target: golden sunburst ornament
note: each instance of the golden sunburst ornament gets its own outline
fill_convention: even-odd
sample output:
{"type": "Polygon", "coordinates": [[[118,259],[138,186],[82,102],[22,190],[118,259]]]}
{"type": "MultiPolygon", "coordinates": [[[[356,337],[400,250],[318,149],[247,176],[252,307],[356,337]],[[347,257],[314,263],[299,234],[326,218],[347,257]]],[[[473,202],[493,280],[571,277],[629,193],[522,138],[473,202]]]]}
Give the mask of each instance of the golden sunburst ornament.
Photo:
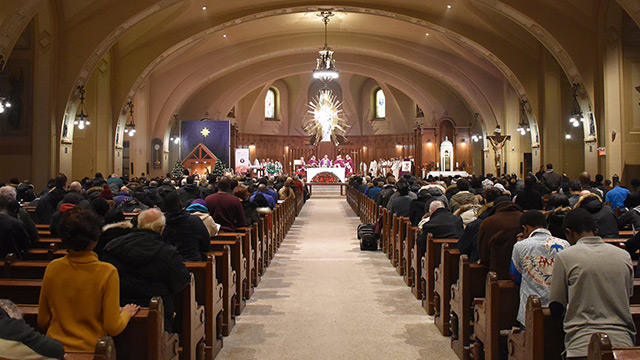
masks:
{"type": "Polygon", "coordinates": [[[205,137],[207,137],[210,133],[209,129],[205,127],[201,130],[201,134],[205,137]]]}
{"type": "Polygon", "coordinates": [[[309,112],[313,117],[303,124],[303,129],[311,138],[311,144],[314,145],[321,141],[333,141],[337,146],[343,140],[346,132],[350,127],[345,119],[341,117],[342,115],[341,105],[336,96],[333,95],[330,89],[325,88],[321,90],[316,98],[308,104],[309,112]]]}

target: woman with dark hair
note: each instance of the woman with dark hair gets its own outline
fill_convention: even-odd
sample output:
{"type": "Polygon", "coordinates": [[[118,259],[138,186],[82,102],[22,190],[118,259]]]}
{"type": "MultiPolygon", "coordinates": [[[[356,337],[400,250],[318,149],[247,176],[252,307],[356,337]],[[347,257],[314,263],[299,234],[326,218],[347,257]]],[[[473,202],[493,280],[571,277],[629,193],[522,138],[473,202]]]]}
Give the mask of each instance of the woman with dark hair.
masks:
{"type": "Polygon", "coordinates": [[[123,331],[131,318],[139,310],[138,306],[130,304],[120,308],[120,292],[118,272],[113,265],[99,261],[96,253],[92,251],[96,246],[102,223],[101,218],[92,211],[78,208],[74,208],[63,212],[60,227],[63,244],[68,248],[68,254],[61,258],[54,260],[48,265],[43,278],[38,311],[38,324],[41,329],[46,331],[47,336],[60,340],[67,350],[93,351],[95,344],[99,338],[106,335],[115,336],[123,331]]]}
{"type": "Polygon", "coordinates": [[[233,190],[233,195],[239,198],[242,203],[246,221],[246,226],[249,227],[253,226],[253,224],[260,221],[260,216],[257,210],[258,206],[254,201],[250,201],[250,195],[246,186],[238,186],[233,190]]]}

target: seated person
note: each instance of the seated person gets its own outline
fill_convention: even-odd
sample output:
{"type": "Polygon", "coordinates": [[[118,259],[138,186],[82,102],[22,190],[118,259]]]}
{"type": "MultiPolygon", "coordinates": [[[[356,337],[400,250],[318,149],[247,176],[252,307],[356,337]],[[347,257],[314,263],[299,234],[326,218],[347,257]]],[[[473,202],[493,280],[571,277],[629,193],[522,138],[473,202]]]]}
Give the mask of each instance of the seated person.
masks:
{"type": "Polygon", "coordinates": [[[400,217],[409,217],[410,213],[410,208],[411,202],[417,198],[414,192],[410,192],[409,183],[405,179],[401,179],[397,185],[397,192],[391,196],[388,206],[389,211],[393,214],[400,217]]]}
{"type": "Polygon", "coordinates": [[[253,226],[254,223],[258,223],[260,220],[260,216],[257,210],[257,204],[253,201],[249,201],[249,193],[246,186],[237,186],[234,190],[233,194],[241,200],[244,211],[246,221],[245,226],[249,227],[253,226]]]}
{"type": "Polygon", "coordinates": [[[617,219],[613,211],[610,206],[604,204],[599,196],[584,190],[580,199],[574,207],[573,209],[582,208],[588,211],[594,220],[596,225],[598,235],[604,238],[616,238],[619,236],[617,219]]]}
{"type": "Polygon", "coordinates": [[[60,341],[46,337],[35,330],[24,321],[19,308],[10,300],[0,299],[0,359],[31,359],[35,360],[58,359],[63,359],[65,355],[64,347],[60,341]]]}
{"type": "Polygon", "coordinates": [[[431,233],[433,238],[442,239],[457,239],[461,237],[464,231],[463,222],[461,218],[451,213],[445,206],[443,202],[439,200],[435,200],[430,203],[429,208],[429,220],[422,226],[422,232],[416,241],[420,243],[426,251],[426,245],[427,233],[431,233]]]}
{"type": "Polygon", "coordinates": [[[200,218],[207,229],[210,237],[217,236],[219,229],[219,224],[215,223],[209,212],[203,199],[194,199],[191,204],[185,209],[192,214],[196,215],[200,218]]]}
{"type": "Polygon", "coordinates": [[[202,261],[205,257],[204,253],[210,252],[210,238],[208,230],[200,218],[182,209],[177,192],[173,191],[164,196],[166,225],[162,233],[162,237],[165,242],[176,247],[181,255],[184,261],[202,261]]]}
{"type": "Polygon", "coordinates": [[[29,249],[31,245],[29,236],[25,226],[18,218],[18,214],[20,207],[17,200],[4,196],[0,198],[0,256],[3,260],[8,253],[14,253],[20,260],[24,252],[29,249]]]}
{"type": "Polygon", "coordinates": [[[554,317],[560,318],[564,316],[565,346],[567,359],[578,358],[586,358],[591,335],[598,332],[607,333],[614,347],[628,347],[634,345],[636,330],[630,310],[629,299],[633,291],[633,271],[631,258],[625,250],[605,243],[596,233],[596,224],[590,213],[579,208],[568,213],[564,220],[564,226],[568,241],[572,246],[557,254],[555,258],[553,267],[549,309],[554,317]]]}
{"type": "Polygon", "coordinates": [[[546,217],[539,211],[532,210],[524,213],[520,218],[520,226],[522,227],[521,240],[516,243],[513,248],[510,269],[511,278],[515,283],[520,285],[520,302],[517,320],[524,326],[525,320],[526,303],[529,295],[536,294],[540,299],[542,306],[548,306],[549,300],[549,293],[552,280],[552,272],[555,255],[570,246],[567,241],[553,237],[547,227],[546,217]]]}
{"type": "Polygon", "coordinates": [[[160,234],[165,226],[165,216],[157,209],[148,209],[138,215],[137,228],[127,235],[114,239],[106,245],[103,251],[103,259],[116,267],[120,276],[120,285],[121,289],[120,304],[131,302],[143,306],[148,306],[151,298],[155,296],[161,296],[163,300],[165,319],[165,330],[171,332],[173,328],[173,315],[175,310],[172,296],[186,287],[189,280],[189,273],[183,262],[183,258],[175,247],[164,242],[160,234]]]}
{"type": "Polygon", "coordinates": [[[257,190],[250,198],[250,201],[254,202],[256,201],[255,199],[258,194],[262,194],[267,201],[270,208],[273,209],[275,208],[277,198],[275,197],[270,193],[266,184],[259,184],[257,190]]]}
{"type": "Polygon", "coordinates": [[[63,213],[60,225],[63,244],[69,249],[68,254],[61,258],[52,261],[46,268],[42,283],[38,312],[38,325],[48,336],[61,341],[67,350],[94,351],[97,340],[104,335],[115,336],[124,330],[132,316],[136,314],[140,307],[129,304],[120,309],[120,282],[118,272],[113,265],[99,261],[97,255],[92,250],[96,246],[102,223],[101,219],[91,210],[75,208],[63,213]]]}

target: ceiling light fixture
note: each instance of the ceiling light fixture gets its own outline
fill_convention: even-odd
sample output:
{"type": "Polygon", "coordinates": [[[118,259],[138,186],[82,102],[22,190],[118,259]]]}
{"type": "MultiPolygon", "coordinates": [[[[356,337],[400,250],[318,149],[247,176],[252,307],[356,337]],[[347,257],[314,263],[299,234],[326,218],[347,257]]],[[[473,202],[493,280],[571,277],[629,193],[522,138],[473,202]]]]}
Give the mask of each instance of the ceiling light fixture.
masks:
{"type": "Polygon", "coordinates": [[[225,34],[223,34],[223,38],[227,38],[227,35],[225,34]]]}
{"type": "Polygon", "coordinates": [[[426,35],[427,37],[431,35],[429,33],[425,33],[425,37],[426,35]]]}
{"type": "Polygon", "coordinates": [[[85,92],[84,85],[79,85],[77,88],[80,94],[80,103],[76,112],[76,116],[74,124],[78,126],[78,129],[82,130],[83,129],[90,124],[88,112],[84,103],[85,98],[84,96],[85,92]]]}
{"type": "Polygon", "coordinates": [[[333,51],[328,45],[328,25],[330,18],[334,16],[333,12],[323,11],[317,15],[321,17],[324,24],[324,32],[325,38],[324,47],[319,51],[319,55],[316,61],[316,67],[313,71],[313,78],[322,80],[325,85],[332,80],[338,78],[339,74],[335,67],[335,60],[333,60],[333,51]]]}
{"type": "Polygon", "coordinates": [[[565,137],[565,139],[568,139],[566,140],[571,139],[571,135],[570,134],[566,134],[565,137]]]}
{"type": "Polygon", "coordinates": [[[528,132],[530,132],[530,129],[527,116],[526,113],[526,108],[527,100],[521,100],[520,105],[520,117],[518,126],[517,130],[520,134],[524,136],[528,132]]]}
{"type": "Polygon", "coordinates": [[[131,138],[135,135],[136,131],[134,119],[133,114],[133,109],[134,105],[132,101],[130,101],[132,100],[128,101],[126,105],[129,109],[129,114],[127,117],[127,121],[125,126],[125,130],[131,138]]]}
{"type": "Polygon", "coordinates": [[[207,8],[208,7],[204,6],[203,5],[202,10],[207,10],[207,8]]]}
{"type": "Polygon", "coordinates": [[[449,9],[453,8],[452,7],[452,5],[448,4],[447,7],[449,9]]]}

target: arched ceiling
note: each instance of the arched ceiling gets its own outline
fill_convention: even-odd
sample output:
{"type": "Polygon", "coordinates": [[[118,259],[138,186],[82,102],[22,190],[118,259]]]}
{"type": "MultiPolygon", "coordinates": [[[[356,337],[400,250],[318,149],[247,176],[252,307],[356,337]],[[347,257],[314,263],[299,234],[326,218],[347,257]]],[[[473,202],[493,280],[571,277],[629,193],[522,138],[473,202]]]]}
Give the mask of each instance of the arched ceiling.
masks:
{"type": "MultiPolygon", "coordinates": [[[[196,0],[86,0],[9,0],[0,2],[0,19],[1,23],[0,53],[5,54],[38,7],[47,1],[54,6],[58,33],[58,113],[63,112],[76,83],[84,83],[101,58],[110,50],[114,77],[114,112],[118,113],[122,105],[146,80],[155,85],[151,95],[157,106],[151,110],[157,117],[154,122],[183,105],[189,99],[182,99],[167,107],[179,90],[194,95],[219,82],[226,69],[236,74],[260,64],[266,70],[294,55],[313,65],[315,48],[322,43],[322,26],[313,14],[320,8],[331,8],[342,15],[330,22],[330,45],[335,46],[338,65],[341,57],[349,58],[350,73],[369,72],[364,65],[360,71],[356,65],[371,60],[380,68],[396,66],[437,82],[457,93],[472,108],[481,111],[484,119],[499,118],[504,101],[498,101],[506,83],[520,96],[528,99],[535,115],[539,89],[540,60],[548,50],[572,81],[584,82],[586,93],[593,97],[598,70],[594,43],[601,26],[603,15],[612,0],[431,0],[352,0],[348,1],[272,0],[230,1],[196,0]],[[207,58],[216,59],[213,65],[207,58]]],[[[640,8],[635,0],[616,0],[638,24],[640,8]]],[[[251,87],[251,76],[237,78],[230,91],[251,87]]],[[[423,92],[418,83],[404,86],[400,83],[397,87],[408,94],[423,92]]],[[[411,84],[408,74],[395,81],[411,84]]]]}

